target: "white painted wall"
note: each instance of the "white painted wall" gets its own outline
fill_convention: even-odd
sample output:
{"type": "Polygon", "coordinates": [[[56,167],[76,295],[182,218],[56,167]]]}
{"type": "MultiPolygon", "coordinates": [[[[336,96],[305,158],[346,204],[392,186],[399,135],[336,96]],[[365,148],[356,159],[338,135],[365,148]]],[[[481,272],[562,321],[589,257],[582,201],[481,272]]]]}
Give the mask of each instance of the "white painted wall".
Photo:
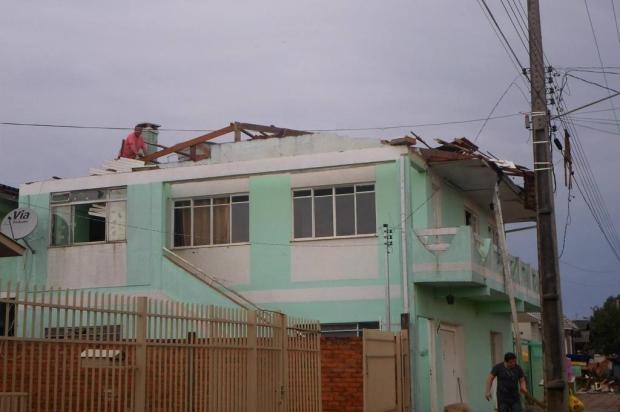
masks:
{"type": "Polygon", "coordinates": [[[127,286],[127,244],[115,243],[80,245],[69,247],[54,247],[48,249],[48,286],[59,286],[65,288],[89,288],[123,286],[127,286]]]}
{"type": "Polygon", "coordinates": [[[291,281],[346,280],[377,278],[378,258],[377,237],[371,237],[357,237],[353,238],[303,241],[294,242],[292,246],[291,265],[291,281]]]}
{"type": "Polygon", "coordinates": [[[174,253],[182,257],[200,269],[206,274],[216,278],[225,285],[229,286],[250,284],[250,244],[244,244],[242,245],[230,245],[220,246],[198,247],[189,249],[174,249],[174,253]]]}

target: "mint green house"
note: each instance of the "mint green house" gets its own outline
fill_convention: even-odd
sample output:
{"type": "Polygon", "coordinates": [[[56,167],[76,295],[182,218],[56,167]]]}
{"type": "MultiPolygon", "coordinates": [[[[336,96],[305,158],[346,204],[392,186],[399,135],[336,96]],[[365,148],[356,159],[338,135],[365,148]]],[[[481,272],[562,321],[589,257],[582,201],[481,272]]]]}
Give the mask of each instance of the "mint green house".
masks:
{"type": "MultiPolygon", "coordinates": [[[[512,164],[488,158],[465,144],[446,144],[434,149],[421,149],[404,137],[390,142],[322,134],[303,135],[204,145],[203,160],[160,163],[127,171],[94,171],[92,176],[32,183],[20,186],[20,206],[36,210],[39,224],[27,240],[34,252],[0,261],[1,278],[62,288],[100,290],[223,305],[240,304],[228,291],[233,291],[260,307],[320,320],[327,330],[353,333],[362,326],[396,330],[410,328],[413,403],[416,411],[442,411],[444,405],[462,400],[478,411],[492,410],[484,395],[484,380],[491,366],[507,350],[512,350],[510,307],[497,245],[497,226],[492,205],[495,186],[498,181],[505,224],[534,220],[534,212],[526,207],[530,193],[514,182],[530,173],[512,164]]],[[[521,312],[539,311],[537,272],[516,257],[511,262],[517,310],[521,312]]]]}

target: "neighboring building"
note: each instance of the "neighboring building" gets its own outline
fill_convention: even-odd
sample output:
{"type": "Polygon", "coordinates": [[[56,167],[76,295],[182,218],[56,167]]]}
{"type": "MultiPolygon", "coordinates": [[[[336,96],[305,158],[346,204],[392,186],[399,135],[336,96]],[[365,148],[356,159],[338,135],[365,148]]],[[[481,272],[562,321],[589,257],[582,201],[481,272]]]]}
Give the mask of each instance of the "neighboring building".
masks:
{"type": "MultiPolygon", "coordinates": [[[[18,207],[18,199],[19,193],[18,189],[8,186],[0,184],[0,223],[10,211],[18,207]]],[[[7,257],[22,256],[25,250],[25,247],[0,232],[0,257],[7,257]]],[[[2,274],[0,271],[0,277],[2,274]]]]}
{"type": "Polygon", "coordinates": [[[590,345],[590,319],[579,319],[572,322],[578,327],[574,334],[575,353],[587,353],[591,350],[590,345]]]}
{"type": "MultiPolygon", "coordinates": [[[[356,334],[360,327],[410,328],[413,398],[417,411],[438,411],[461,398],[477,411],[489,407],[483,395],[485,376],[504,351],[512,349],[510,310],[496,238],[497,226],[491,205],[498,180],[505,223],[533,221],[531,173],[519,166],[482,155],[473,144],[462,138],[434,149],[417,148],[412,137],[386,141],[341,137],[253,125],[235,124],[147,156],[147,162],[176,151],[186,161],[145,166],[127,161],[112,162],[92,176],[24,184],[20,189],[20,204],[38,211],[39,224],[29,241],[35,253],[6,260],[14,263],[27,258],[29,265],[15,264],[14,278],[57,287],[90,289],[156,296],[185,301],[232,305],[238,302],[230,290],[264,308],[321,320],[330,331],[356,334]],[[234,131],[236,142],[212,144],[205,141],[234,131]],[[527,191],[512,181],[524,178],[527,191]],[[239,141],[242,133],[254,136],[250,141],[239,141]]],[[[516,305],[520,312],[539,311],[537,271],[517,258],[511,258],[516,305]]]]}
{"type": "Polygon", "coordinates": [[[18,204],[19,190],[16,188],[0,184],[0,221],[5,217],[8,212],[16,208],[18,204]]]}

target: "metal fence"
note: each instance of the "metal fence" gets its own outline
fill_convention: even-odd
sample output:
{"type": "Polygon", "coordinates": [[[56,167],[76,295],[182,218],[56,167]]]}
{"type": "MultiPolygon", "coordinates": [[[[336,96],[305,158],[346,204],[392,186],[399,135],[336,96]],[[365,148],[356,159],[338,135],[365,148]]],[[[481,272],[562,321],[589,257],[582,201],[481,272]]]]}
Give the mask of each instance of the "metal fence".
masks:
{"type": "Polygon", "coordinates": [[[262,412],[321,412],[320,365],[320,327],[318,322],[290,318],[275,312],[226,308],[85,291],[44,290],[0,284],[0,405],[12,405],[1,411],[113,411],[262,412]]]}

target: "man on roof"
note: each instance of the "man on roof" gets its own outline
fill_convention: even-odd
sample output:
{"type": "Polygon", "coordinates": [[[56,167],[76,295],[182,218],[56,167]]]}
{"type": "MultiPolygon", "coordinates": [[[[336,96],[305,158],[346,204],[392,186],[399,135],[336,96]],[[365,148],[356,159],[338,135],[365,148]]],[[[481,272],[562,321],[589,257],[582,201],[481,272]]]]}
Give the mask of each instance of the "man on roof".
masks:
{"type": "Polygon", "coordinates": [[[137,125],[131,133],[124,139],[118,156],[120,157],[132,159],[139,159],[145,156],[146,150],[146,144],[144,140],[141,135],[143,128],[141,125],[137,125]]]}

